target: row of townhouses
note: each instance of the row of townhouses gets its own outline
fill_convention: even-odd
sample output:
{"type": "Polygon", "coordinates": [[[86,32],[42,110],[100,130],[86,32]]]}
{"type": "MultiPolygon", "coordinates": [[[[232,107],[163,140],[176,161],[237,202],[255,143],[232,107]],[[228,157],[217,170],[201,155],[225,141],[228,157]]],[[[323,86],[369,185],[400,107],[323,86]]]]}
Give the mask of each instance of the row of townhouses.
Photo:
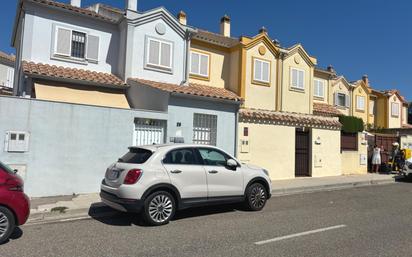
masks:
{"type": "Polygon", "coordinates": [[[162,7],[146,11],[138,11],[138,0],[128,0],[122,10],[102,4],[82,7],[80,0],[71,0],[70,4],[47,0],[19,0],[11,43],[16,50],[14,78],[10,78],[8,83],[14,83],[13,97],[0,97],[0,115],[9,117],[8,122],[0,122],[0,132],[6,134],[4,141],[5,148],[0,157],[23,171],[29,193],[38,196],[96,191],[104,169],[131,145],[171,143],[190,143],[215,145],[238,157],[241,161],[254,163],[268,169],[272,179],[284,179],[299,176],[327,176],[367,172],[366,141],[364,133],[344,134],[338,116],[343,115],[359,117],[369,127],[396,128],[407,126],[407,103],[397,90],[379,91],[372,89],[367,76],[351,83],[332,68],[322,69],[317,66],[317,59],[309,54],[300,43],[286,48],[270,37],[264,26],[253,36],[232,37],[230,18],[226,15],[220,19],[220,33],[215,33],[191,26],[185,13],[172,14],[162,7]],[[58,190],[39,186],[51,180],[59,185],[58,190]]]}

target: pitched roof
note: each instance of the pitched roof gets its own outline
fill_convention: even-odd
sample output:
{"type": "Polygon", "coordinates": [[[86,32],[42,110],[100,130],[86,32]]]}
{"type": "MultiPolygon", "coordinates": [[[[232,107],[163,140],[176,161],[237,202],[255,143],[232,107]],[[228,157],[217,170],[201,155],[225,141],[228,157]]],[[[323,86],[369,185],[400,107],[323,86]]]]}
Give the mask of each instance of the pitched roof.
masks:
{"type": "Polygon", "coordinates": [[[400,94],[399,90],[395,89],[390,89],[392,90],[386,90],[380,91],[384,94],[389,97],[395,94],[398,96],[403,103],[408,103],[404,97],[400,94]]]}
{"type": "Polygon", "coordinates": [[[63,9],[75,13],[99,19],[105,21],[115,23],[119,21],[117,20],[104,15],[101,15],[91,10],[85,8],[77,7],[73,6],[69,4],[58,2],[50,0],[27,0],[27,1],[52,7],[63,9]]]}
{"type": "Polygon", "coordinates": [[[248,109],[240,109],[239,113],[241,121],[256,122],[268,122],[273,123],[278,125],[293,126],[316,127],[335,129],[337,130],[341,128],[341,124],[337,118],[317,116],[308,114],[303,114],[283,112],[255,109],[248,109]]]}
{"type": "Polygon", "coordinates": [[[44,78],[64,80],[71,81],[76,81],[90,83],[95,83],[96,85],[111,86],[115,86],[121,88],[127,87],[126,83],[116,76],[112,74],[87,70],[82,69],[70,68],[60,66],[38,63],[23,61],[23,72],[27,75],[34,77],[39,77],[44,78]]]}
{"type": "Polygon", "coordinates": [[[6,62],[10,64],[14,64],[15,60],[15,56],[11,54],[7,54],[1,51],[0,52],[0,61],[6,62]]]}
{"type": "Polygon", "coordinates": [[[193,39],[197,39],[198,40],[203,41],[214,44],[216,45],[225,47],[230,48],[238,44],[239,44],[239,40],[237,38],[227,37],[224,36],[220,34],[207,31],[206,30],[198,29],[198,31],[193,37],[193,39]]]}
{"type": "Polygon", "coordinates": [[[194,83],[190,83],[189,85],[180,85],[161,82],[158,82],[141,79],[133,78],[129,78],[128,83],[132,82],[136,82],[141,85],[150,87],[154,88],[171,93],[175,93],[186,94],[190,95],[214,98],[226,100],[236,101],[240,101],[242,100],[239,96],[232,92],[226,89],[202,85],[194,83]]]}
{"type": "Polygon", "coordinates": [[[342,114],[338,109],[333,106],[329,104],[324,103],[320,103],[314,102],[313,105],[313,112],[315,115],[326,116],[334,117],[342,115],[342,114]]]}

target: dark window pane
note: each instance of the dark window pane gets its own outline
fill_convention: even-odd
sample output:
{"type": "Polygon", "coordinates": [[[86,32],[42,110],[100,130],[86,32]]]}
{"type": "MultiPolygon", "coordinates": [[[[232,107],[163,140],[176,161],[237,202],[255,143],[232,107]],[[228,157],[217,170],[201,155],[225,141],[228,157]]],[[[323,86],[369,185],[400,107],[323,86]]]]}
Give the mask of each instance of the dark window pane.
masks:
{"type": "Polygon", "coordinates": [[[183,148],[185,149],[179,149],[173,150],[168,153],[163,161],[164,164],[183,164],[187,165],[198,164],[196,158],[196,157],[192,149],[188,148],[183,148]]]}
{"type": "Polygon", "coordinates": [[[144,163],[149,159],[152,154],[152,152],[148,150],[140,148],[130,148],[128,153],[127,153],[118,160],[118,162],[125,163],[143,164],[144,163]]]}
{"type": "Polygon", "coordinates": [[[13,133],[11,133],[10,138],[12,140],[16,140],[17,138],[17,134],[13,133]]]}
{"type": "Polygon", "coordinates": [[[25,137],[25,135],[23,134],[19,134],[19,140],[24,141],[25,137]]]}

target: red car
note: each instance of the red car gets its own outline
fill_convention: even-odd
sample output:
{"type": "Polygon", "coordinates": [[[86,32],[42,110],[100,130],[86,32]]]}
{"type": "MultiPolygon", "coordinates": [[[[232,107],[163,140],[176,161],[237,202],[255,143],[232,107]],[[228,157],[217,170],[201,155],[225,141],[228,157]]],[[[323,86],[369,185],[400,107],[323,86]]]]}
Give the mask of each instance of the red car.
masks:
{"type": "Polygon", "coordinates": [[[23,224],[27,221],[30,211],[30,202],[28,197],[23,191],[23,180],[11,168],[0,162],[0,244],[6,241],[12,233],[14,231],[15,227],[23,224]]]}

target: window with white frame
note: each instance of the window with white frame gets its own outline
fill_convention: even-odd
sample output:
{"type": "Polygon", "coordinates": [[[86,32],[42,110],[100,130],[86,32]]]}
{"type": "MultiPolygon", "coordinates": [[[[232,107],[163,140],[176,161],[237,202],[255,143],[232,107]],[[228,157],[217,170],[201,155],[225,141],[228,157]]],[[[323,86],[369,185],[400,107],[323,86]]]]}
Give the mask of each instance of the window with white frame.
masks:
{"type": "Polygon", "coordinates": [[[398,117],[399,117],[399,103],[391,103],[391,116],[398,117]]]}
{"type": "Polygon", "coordinates": [[[190,73],[194,75],[205,77],[209,77],[209,56],[210,55],[192,51],[190,57],[190,73]]]}
{"type": "Polygon", "coordinates": [[[314,82],[314,96],[317,97],[324,98],[324,94],[325,94],[324,92],[325,88],[324,84],[325,84],[323,80],[315,79],[314,82]]]}
{"type": "Polygon", "coordinates": [[[254,61],[253,68],[254,66],[253,73],[253,80],[258,82],[269,83],[270,77],[269,73],[270,71],[270,63],[271,62],[260,59],[255,58],[254,61]]]}
{"type": "Polygon", "coordinates": [[[217,116],[215,115],[203,114],[195,113],[193,117],[193,143],[195,144],[216,145],[217,139],[217,116]]]}
{"type": "Polygon", "coordinates": [[[84,31],[76,30],[69,28],[57,26],[56,25],[55,31],[54,57],[58,57],[71,58],[77,60],[97,62],[99,55],[99,37],[94,35],[89,34],[84,31]]]}
{"type": "Polygon", "coordinates": [[[356,96],[356,109],[359,110],[364,111],[365,109],[365,97],[363,96],[358,96],[360,95],[356,96]]]}
{"type": "Polygon", "coordinates": [[[163,69],[167,70],[171,70],[172,66],[172,43],[152,38],[148,38],[147,43],[147,58],[146,62],[147,66],[163,69]]]}
{"type": "Polygon", "coordinates": [[[6,131],[5,146],[5,151],[10,152],[24,152],[28,151],[29,137],[29,133],[20,131],[8,131],[7,133],[6,131]]]}
{"type": "Polygon", "coordinates": [[[349,95],[348,95],[344,93],[341,93],[337,92],[339,93],[335,93],[335,105],[341,107],[349,107],[350,105],[349,95]]]}
{"type": "Polygon", "coordinates": [[[291,71],[291,87],[294,88],[302,90],[304,89],[304,70],[296,69],[297,68],[292,68],[291,71]]]}

